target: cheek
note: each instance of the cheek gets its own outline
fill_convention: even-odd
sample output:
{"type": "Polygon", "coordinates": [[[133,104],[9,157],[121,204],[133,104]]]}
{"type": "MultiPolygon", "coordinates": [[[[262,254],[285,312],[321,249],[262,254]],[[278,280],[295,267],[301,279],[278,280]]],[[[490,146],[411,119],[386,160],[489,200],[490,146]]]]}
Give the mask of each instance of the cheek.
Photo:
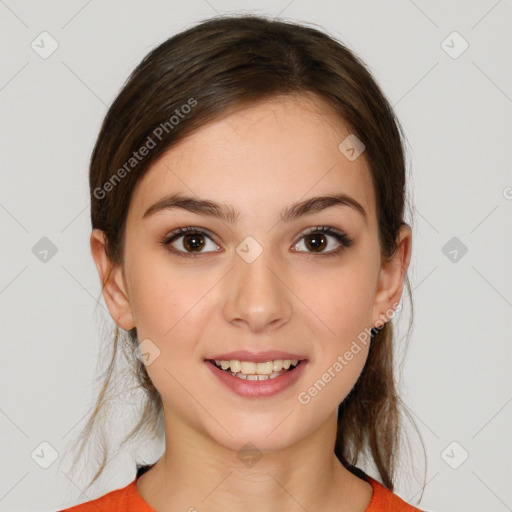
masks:
{"type": "Polygon", "coordinates": [[[314,281],[317,286],[312,287],[311,281],[304,281],[302,288],[304,295],[309,288],[307,304],[307,314],[310,322],[318,326],[315,337],[316,341],[313,347],[315,363],[313,381],[318,383],[311,391],[311,396],[306,389],[307,397],[315,396],[318,400],[317,406],[328,408],[335,403],[341,403],[353,387],[360,375],[368,355],[370,339],[371,316],[375,285],[375,279],[368,262],[361,261],[339,269],[319,281],[314,281]],[[311,311],[317,314],[312,315],[311,311]]]}
{"type": "Polygon", "coordinates": [[[132,284],[130,300],[140,339],[142,335],[159,340],[164,343],[176,336],[175,332],[192,317],[200,312],[202,306],[200,299],[207,290],[207,284],[204,279],[186,272],[176,271],[162,255],[148,255],[147,259],[141,252],[136,260],[132,261],[130,272],[132,284]]]}
{"type": "Polygon", "coordinates": [[[143,281],[138,287],[135,302],[137,329],[140,343],[146,343],[150,340],[149,346],[155,350],[156,356],[146,368],[148,375],[166,403],[181,409],[190,405],[188,394],[183,392],[183,386],[195,395],[201,390],[195,388],[193,373],[200,357],[198,341],[209,316],[206,310],[208,302],[199,300],[208,290],[190,286],[190,280],[162,278],[162,272],[145,272],[143,281]]]}
{"type": "Polygon", "coordinates": [[[182,388],[170,376],[174,376],[181,382],[190,384],[190,377],[195,366],[201,358],[201,346],[199,341],[211,318],[212,301],[215,294],[209,291],[214,284],[211,280],[192,275],[188,272],[177,272],[164,265],[153,264],[139,267],[132,275],[137,280],[133,295],[133,310],[140,344],[147,342],[159,356],[147,368],[148,373],[158,390],[169,397],[179,393],[182,388]]]}
{"type": "Polygon", "coordinates": [[[337,340],[337,347],[341,348],[344,341],[355,336],[371,323],[371,314],[375,291],[375,279],[370,269],[362,265],[348,265],[334,272],[326,273],[320,280],[319,276],[311,280],[306,277],[300,287],[299,296],[306,298],[302,301],[307,309],[303,309],[311,319],[316,319],[324,339],[337,340]]]}

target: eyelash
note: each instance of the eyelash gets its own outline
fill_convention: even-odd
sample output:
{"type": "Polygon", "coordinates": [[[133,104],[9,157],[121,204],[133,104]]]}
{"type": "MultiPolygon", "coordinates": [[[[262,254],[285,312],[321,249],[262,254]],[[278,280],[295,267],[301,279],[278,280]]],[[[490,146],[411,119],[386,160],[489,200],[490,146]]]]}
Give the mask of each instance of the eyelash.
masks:
{"type": "MultiPolygon", "coordinates": [[[[318,256],[322,257],[337,256],[352,245],[354,241],[345,234],[336,230],[334,230],[328,226],[316,226],[318,227],[312,228],[302,235],[297,244],[306,236],[314,234],[324,234],[329,235],[336,239],[340,244],[340,247],[334,250],[324,253],[315,254],[313,253],[308,253],[314,257],[318,256]]],[[[187,234],[202,234],[212,239],[211,234],[206,230],[202,228],[191,226],[176,229],[169,234],[164,238],[159,240],[159,243],[166,247],[176,240],[187,234]]],[[[181,257],[192,258],[199,256],[204,253],[187,253],[173,248],[169,248],[173,253],[181,257]]]]}

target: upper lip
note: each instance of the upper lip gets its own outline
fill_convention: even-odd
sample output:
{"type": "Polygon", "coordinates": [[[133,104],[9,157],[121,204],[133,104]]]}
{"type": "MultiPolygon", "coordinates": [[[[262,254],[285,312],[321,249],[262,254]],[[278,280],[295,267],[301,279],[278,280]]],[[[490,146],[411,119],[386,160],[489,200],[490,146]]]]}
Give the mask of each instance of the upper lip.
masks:
{"type": "Polygon", "coordinates": [[[209,360],[236,360],[253,362],[257,363],[275,360],[303,360],[307,358],[304,355],[275,350],[262,351],[258,352],[246,350],[238,350],[232,352],[219,354],[206,359],[209,360]]]}

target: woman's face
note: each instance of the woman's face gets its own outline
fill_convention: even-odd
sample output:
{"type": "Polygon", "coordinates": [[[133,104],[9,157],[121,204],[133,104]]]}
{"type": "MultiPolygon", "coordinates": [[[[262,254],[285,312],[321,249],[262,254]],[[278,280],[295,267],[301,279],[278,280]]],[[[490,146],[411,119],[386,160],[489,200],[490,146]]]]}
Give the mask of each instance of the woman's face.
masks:
{"type": "Polygon", "coordinates": [[[116,308],[109,297],[109,307],[117,324],[124,329],[136,327],[150,378],[160,393],[166,410],[178,415],[189,426],[223,446],[236,450],[249,441],[263,451],[274,451],[302,439],[336,415],[337,408],[354,385],[366,361],[369,345],[368,330],[400,299],[402,273],[382,273],[373,185],[363,152],[358,158],[342,143],[350,133],[322,102],[312,103],[304,97],[287,96],[264,101],[208,125],[166,152],[138,184],[132,197],[126,226],[124,280],[120,280],[116,308]],[[307,360],[280,378],[261,381],[243,380],[216,369],[207,361],[240,349],[256,355],[266,351],[281,351],[307,360]],[[180,206],[148,209],[170,195],[191,198],[180,206]],[[312,199],[334,195],[350,197],[344,202],[312,199]],[[220,207],[198,208],[201,201],[213,202],[220,207]],[[195,228],[188,233],[172,233],[185,226],[195,228]],[[288,384],[276,392],[278,379],[288,384]],[[343,237],[353,241],[345,247],[343,237]],[[334,234],[320,231],[327,226],[334,234]]]}

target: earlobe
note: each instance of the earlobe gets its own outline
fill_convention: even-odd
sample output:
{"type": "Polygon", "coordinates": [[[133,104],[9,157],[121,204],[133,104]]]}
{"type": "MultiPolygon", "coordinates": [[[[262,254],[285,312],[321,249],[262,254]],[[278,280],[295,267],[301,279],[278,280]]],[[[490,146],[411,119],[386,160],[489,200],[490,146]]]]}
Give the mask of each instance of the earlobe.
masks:
{"type": "Polygon", "coordinates": [[[400,229],[397,242],[398,247],[396,252],[390,261],[384,263],[380,270],[374,303],[372,317],[372,327],[380,327],[391,318],[398,305],[402,294],[406,273],[410,262],[412,251],[412,235],[410,227],[405,223],[400,229]]]}
{"type": "Polygon", "coordinates": [[[103,291],[102,291],[105,302],[114,321],[119,327],[125,330],[129,330],[135,327],[135,321],[132,313],[121,267],[112,263],[106,254],[105,237],[105,233],[101,230],[93,228],[90,240],[91,251],[102,285],[103,291]]]}

